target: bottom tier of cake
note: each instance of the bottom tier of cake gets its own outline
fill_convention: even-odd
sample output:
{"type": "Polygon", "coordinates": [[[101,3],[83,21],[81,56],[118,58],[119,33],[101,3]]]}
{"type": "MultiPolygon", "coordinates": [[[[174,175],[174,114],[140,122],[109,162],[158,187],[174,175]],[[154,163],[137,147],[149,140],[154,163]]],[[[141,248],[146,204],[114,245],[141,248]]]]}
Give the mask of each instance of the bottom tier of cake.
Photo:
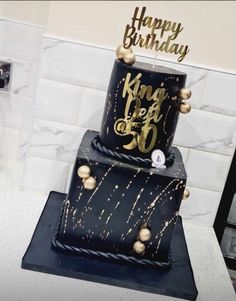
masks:
{"type": "Polygon", "coordinates": [[[79,149],[74,168],[69,192],[64,202],[58,229],[54,241],[54,246],[58,248],[79,254],[85,254],[104,258],[130,262],[138,264],[166,267],[170,265],[170,245],[186,181],[186,174],[180,153],[177,148],[172,148],[175,155],[175,162],[171,167],[160,170],[153,168],[144,168],[112,159],[92,148],[91,143],[98,133],[93,131],[88,131],[85,135],[79,149]],[[78,170],[82,165],[89,168],[90,180],[85,179],[82,175],[78,175],[78,170]],[[90,187],[92,182],[95,187],[90,187]]]}

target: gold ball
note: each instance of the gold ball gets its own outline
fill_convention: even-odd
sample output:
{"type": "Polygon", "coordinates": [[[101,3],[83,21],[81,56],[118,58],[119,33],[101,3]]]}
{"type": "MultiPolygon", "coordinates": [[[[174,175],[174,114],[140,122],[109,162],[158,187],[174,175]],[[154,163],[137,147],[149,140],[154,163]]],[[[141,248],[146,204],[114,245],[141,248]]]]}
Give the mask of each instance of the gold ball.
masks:
{"type": "Polygon", "coordinates": [[[179,97],[184,100],[186,100],[190,98],[192,94],[191,90],[187,88],[184,88],[180,89],[179,93],[179,97]]]}
{"type": "Polygon", "coordinates": [[[132,49],[130,48],[127,49],[123,47],[125,46],[121,45],[116,49],[116,55],[117,59],[121,60],[122,59],[123,59],[125,55],[132,52],[132,49]]]}
{"type": "Polygon", "coordinates": [[[81,166],[80,166],[77,171],[77,173],[80,178],[85,179],[89,177],[91,173],[91,171],[90,167],[89,167],[85,165],[81,166]]]}
{"type": "Polygon", "coordinates": [[[145,245],[140,241],[136,241],[133,245],[133,250],[138,254],[142,254],[145,250],[145,245]]]}
{"type": "Polygon", "coordinates": [[[183,199],[186,200],[188,197],[189,199],[190,194],[189,190],[185,188],[183,195],[183,199]]]}
{"type": "Polygon", "coordinates": [[[132,52],[128,53],[126,53],[124,54],[124,58],[123,58],[125,63],[129,65],[131,65],[135,63],[136,57],[135,59],[135,54],[132,52]]]}
{"type": "Polygon", "coordinates": [[[191,110],[191,105],[187,102],[182,102],[180,105],[179,110],[181,113],[186,114],[190,112],[191,110]]]}
{"type": "Polygon", "coordinates": [[[151,236],[151,231],[149,229],[145,228],[144,228],[140,230],[139,233],[139,237],[140,241],[144,242],[150,240],[151,236]]]}
{"type": "Polygon", "coordinates": [[[96,179],[90,176],[84,180],[84,188],[90,190],[91,190],[95,189],[96,185],[96,179]]]}

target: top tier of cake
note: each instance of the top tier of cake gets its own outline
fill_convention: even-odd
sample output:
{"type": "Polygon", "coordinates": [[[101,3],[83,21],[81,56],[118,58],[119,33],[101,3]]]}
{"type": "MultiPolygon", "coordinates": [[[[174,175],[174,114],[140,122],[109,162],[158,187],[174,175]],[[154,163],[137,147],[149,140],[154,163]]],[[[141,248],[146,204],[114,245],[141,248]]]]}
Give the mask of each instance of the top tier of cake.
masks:
{"type": "Polygon", "coordinates": [[[100,141],[103,146],[110,150],[140,158],[151,158],[151,154],[155,149],[159,149],[164,152],[166,158],[170,156],[171,152],[171,147],[174,136],[179,114],[179,108],[181,100],[179,96],[179,90],[185,86],[186,74],[175,70],[159,66],[152,67],[152,65],[138,62],[131,66],[124,63],[123,61],[115,60],[108,89],[105,108],[100,134],[100,141]]]}

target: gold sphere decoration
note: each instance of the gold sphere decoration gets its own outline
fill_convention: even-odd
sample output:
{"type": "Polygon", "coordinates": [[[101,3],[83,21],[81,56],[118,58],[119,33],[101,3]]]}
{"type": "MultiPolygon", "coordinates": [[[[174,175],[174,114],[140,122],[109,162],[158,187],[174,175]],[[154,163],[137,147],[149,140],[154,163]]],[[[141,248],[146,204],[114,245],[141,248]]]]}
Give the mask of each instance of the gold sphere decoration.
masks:
{"type": "Polygon", "coordinates": [[[192,94],[191,90],[187,88],[184,88],[180,89],[179,93],[179,97],[184,100],[186,100],[190,98],[192,94]]]}
{"type": "Polygon", "coordinates": [[[142,254],[145,250],[145,245],[140,241],[136,241],[133,245],[133,250],[138,254],[142,254]]]}
{"type": "Polygon", "coordinates": [[[84,188],[88,190],[92,190],[96,188],[96,179],[94,177],[90,176],[84,180],[84,188]]]}
{"type": "Polygon", "coordinates": [[[182,102],[180,105],[179,110],[181,113],[186,114],[190,112],[191,110],[191,105],[187,102],[182,102]]]}
{"type": "Polygon", "coordinates": [[[185,189],[183,194],[183,198],[185,201],[188,197],[189,199],[190,194],[189,190],[186,188],[185,189]]]}
{"type": "Polygon", "coordinates": [[[91,171],[90,167],[89,167],[85,165],[81,166],[80,166],[77,171],[77,173],[80,178],[85,179],[89,177],[91,173],[91,171]]]}
{"type": "Polygon", "coordinates": [[[145,228],[144,228],[140,230],[139,233],[139,237],[140,241],[144,242],[150,240],[151,236],[151,231],[149,229],[145,228]]]}
{"type": "Polygon", "coordinates": [[[124,60],[125,63],[130,65],[134,64],[136,59],[135,60],[135,55],[132,49],[133,48],[127,48],[127,49],[122,45],[120,45],[116,50],[116,55],[117,59],[122,60],[124,60]]]}
{"type": "Polygon", "coordinates": [[[125,55],[131,53],[132,51],[132,49],[130,48],[127,49],[123,47],[125,46],[121,45],[116,49],[116,55],[117,59],[121,60],[122,59],[123,59],[125,55]]]}
{"type": "Polygon", "coordinates": [[[135,63],[136,57],[135,59],[135,54],[132,52],[128,53],[127,52],[124,56],[124,58],[123,58],[125,63],[129,65],[131,65],[135,63]]]}

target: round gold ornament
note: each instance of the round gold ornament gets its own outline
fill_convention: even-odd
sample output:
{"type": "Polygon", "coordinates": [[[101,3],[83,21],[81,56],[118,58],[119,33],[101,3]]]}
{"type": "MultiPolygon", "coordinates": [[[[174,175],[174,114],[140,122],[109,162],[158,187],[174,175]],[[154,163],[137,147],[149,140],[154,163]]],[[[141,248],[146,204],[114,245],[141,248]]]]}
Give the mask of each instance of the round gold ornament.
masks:
{"type": "Polygon", "coordinates": [[[96,179],[90,176],[84,180],[84,188],[88,190],[92,190],[96,188],[96,179]]]}
{"type": "Polygon", "coordinates": [[[145,228],[144,228],[140,230],[139,233],[139,237],[140,241],[144,242],[150,240],[151,236],[151,231],[149,229],[145,228]]]}
{"type": "Polygon", "coordinates": [[[132,52],[128,53],[127,52],[124,56],[124,58],[123,58],[125,63],[129,65],[131,65],[135,63],[136,57],[135,59],[135,54],[132,52]]]}
{"type": "Polygon", "coordinates": [[[185,201],[188,197],[189,199],[190,194],[189,190],[186,188],[185,189],[183,194],[183,198],[185,201]]]}
{"type": "Polygon", "coordinates": [[[126,54],[132,53],[132,49],[131,48],[127,48],[127,49],[123,47],[125,46],[121,45],[116,49],[116,56],[118,60],[123,59],[126,54]]]}
{"type": "Polygon", "coordinates": [[[187,102],[182,102],[180,105],[179,110],[181,113],[186,114],[190,112],[191,110],[191,105],[187,102]]]}
{"type": "Polygon", "coordinates": [[[125,63],[130,65],[134,64],[135,60],[135,55],[132,49],[133,48],[127,48],[127,49],[122,45],[121,45],[117,48],[116,53],[116,55],[117,59],[122,60],[124,60],[125,63]]]}
{"type": "Polygon", "coordinates": [[[145,245],[140,241],[136,241],[133,245],[133,250],[138,254],[142,254],[145,250],[145,245]]]}
{"type": "Polygon", "coordinates": [[[80,166],[77,171],[77,173],[80,178],[85,179],[89,177],[91,173],[91,171],[90,167],[89,167],[85,165],[81,166],[80,166]]]}
{"type": "Polygon", "coordinates": [[[184,88],[180,89],[179,93],[179,97],[184,100],[186,100],[190,98],[192,94],[191,90],[187,88],[184,88]]]}

